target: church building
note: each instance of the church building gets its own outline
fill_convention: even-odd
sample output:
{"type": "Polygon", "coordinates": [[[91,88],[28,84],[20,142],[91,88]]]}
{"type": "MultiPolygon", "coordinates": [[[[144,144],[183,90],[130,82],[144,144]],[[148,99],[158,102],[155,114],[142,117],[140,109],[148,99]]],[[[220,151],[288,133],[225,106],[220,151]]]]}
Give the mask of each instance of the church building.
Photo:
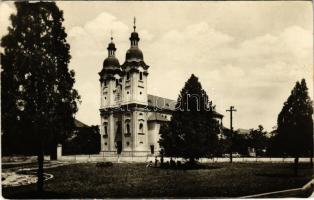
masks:
{"type": "MultiPolygon", "coordinates": [[[[149,75],[149,70],[150,66],[145,63],[143,53],[139,47],[139,43],[140,39],[139,35],[136,31],[135,20],[134,21],[134,30],[131,34],[130,38],[130,47],[127,51],[124,63],[121,66],[119,60],[115,57],[116,48],[112,37],[107,49],[108,51],[108,56],[103,62],[103,67],[100,73],[100,81],[101,95],[100,111],[101,123],[100,127],[101,139],[101,152],[105,155],[115,155],[119,154],[127,156],[142,156],[158,154],[160,149],[158,141],[159,139],[159,130],[162,123],[166,123],[170,121],[172,112],[175,111],[176,101],[148,94],[147,89],[147,83],[149,75]]],[[[217,118],[221,120],[223,116],[217,112],[217,118]]]]}

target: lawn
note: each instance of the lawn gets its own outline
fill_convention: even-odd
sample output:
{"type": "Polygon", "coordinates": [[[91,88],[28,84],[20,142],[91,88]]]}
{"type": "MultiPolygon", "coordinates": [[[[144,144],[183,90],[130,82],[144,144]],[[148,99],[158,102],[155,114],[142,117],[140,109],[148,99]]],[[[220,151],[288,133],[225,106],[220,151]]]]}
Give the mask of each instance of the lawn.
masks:
{"type": "MultiPolygon", "coordinates": [[[[104,198],[113,197],[120,198],[127,197],[131,198],[140,197],[175,197],[179,198],[200,197],[237,197],[292,188],[301,187],[312,178],[313,171],[309,164],[301,164],[298,177],[293,176],[292,164],[249,163],[222,163],[208,164],[208,169],[188,170],[181,170],[154,168],[146,168],[144,164],[115,164],[111,167],[107,168],[97,168],[95,163],[86,163],[84,164],[74,164],[48,169],[44,172],[53,174],[54,178],[44,183],[46,192],[44,197],[51,198],[104,198]]],[[[29,185],[15,188],[3,188],[3,196],[7,198],[36,198],[36,185],[29,185]]]]}

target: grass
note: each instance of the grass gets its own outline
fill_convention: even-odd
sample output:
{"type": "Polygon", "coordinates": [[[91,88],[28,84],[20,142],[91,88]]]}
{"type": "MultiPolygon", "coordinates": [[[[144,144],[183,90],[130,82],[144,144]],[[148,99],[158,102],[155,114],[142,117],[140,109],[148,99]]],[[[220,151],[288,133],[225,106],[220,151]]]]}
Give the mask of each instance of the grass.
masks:
{"type": "Polygon", "coordinates": [[[37,185],[31,185],[13,188],[3,188],[3,196],[7,198],[106,198],[110,198],[168,197],[186,198],[193,197],[237,197],[292,188],[301,187],[312,178],[313,172],[309,164],[300,164],[299,176],[293,176],[293,171],[292,164],[249,163],[221,163],[209,164],[208,169],[186,170],[163,169],[157,168],[146,168],[144,164],[115,164],[111,167],[107,168],[97,168],[95,163],[86,163],[84,164],[74,164],[48,169],[44,172],[53,174],[54,178],[45,183],[45,193],[40,196],[35,192],[37,185]]]}

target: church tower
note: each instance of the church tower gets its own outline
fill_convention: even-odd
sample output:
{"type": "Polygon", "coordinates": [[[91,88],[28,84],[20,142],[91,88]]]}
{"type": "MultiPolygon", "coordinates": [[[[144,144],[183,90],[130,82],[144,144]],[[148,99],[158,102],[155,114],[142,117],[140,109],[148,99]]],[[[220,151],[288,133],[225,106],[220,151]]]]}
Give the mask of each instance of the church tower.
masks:
{"type": "Polygon", "coordinates": [[[143,54],[139,47],[139,42],[140,40],[139,35],[136,31],[135,17],[134,22],[133,31],[130,37],[130,48],[127,50],[124,64],[121,66],[124,73],[123,82],[123,103],[127,109],[124,113],[122,118],[123,136],[123,151],[130,151],[134,152],[139,151],[148,151],[148,126],[147,121],[148,117],[146,108],[148,103],[147,96],[147,82],[148,70],[149,66],[144,62],[143,54]]]}
{"type": "Polygon", "coordinates": [[[110,154],[135,155],[149,152],[148,137],[148,112],[147,108],[148,104],[147,93],[147,79],[149,66],[144,61],[143,54],[139,47],[140,35],[136,32],[135,17],[134,22],[133,31],[130,37],[130,47],[126,53],[125,62],[121,66],[115,55],[116,48],[112,37],[107,49],[108,49],[108,57],[103,61],[103,70],[99,73],[101,86],[101,105],[100,109],[101,117],[101,126],[100,130],[101,134],[101,151],[110,154]]]}
{"type": "Polygon", "coordinates": [[[100,75],[101,101],[100,99],[101,123],[100,129],[101,135],[101,151],[116,151],[117,135],[117,131],[119,124],[119,117],[115,115],[115,114],[112,110],[115,108],[120,106],[122,98],[121,99],[122,79],[123,72],[119,62],[115,55],[116,48],[113,42],[113,38],[111,36],[111,41],[108,46],[107,51],[108,49],[108,57],[104,60],[103,64],[103,68],[99,74],[100,75]]]}
{"type": "Polygon", "coordinates": [[[122,68],[125,73],[124,80],[125,84],[123,101],[128,104],[133,103],[147,105],[147,82],[148,70],[149,66],[145,64],[142,51],[139,48],[138,44],[140,40],[138,33],[136,32],[135,17],[134,19],[134,24],[133,29],[135,30],[131,33],[130,42],[130,46],[129,50],[127,50],[126,54],[126,58],[122,68]]]}

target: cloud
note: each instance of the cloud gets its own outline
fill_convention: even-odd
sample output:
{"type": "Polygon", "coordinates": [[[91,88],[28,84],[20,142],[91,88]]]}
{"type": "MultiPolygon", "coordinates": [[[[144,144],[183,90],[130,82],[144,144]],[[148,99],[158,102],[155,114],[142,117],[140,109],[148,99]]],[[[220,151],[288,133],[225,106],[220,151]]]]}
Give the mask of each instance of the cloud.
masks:
{"type": "MultiPolygon", "coordinates": [[[[199,15],[194,15],[186,18],[186,13],[190,13],[191,7],[195,7],[199,4],[188,3],[175,7],[175,21],[170,16],[167,5],[157,6],[160,12],[168,17],[159,19],[165,23],[159,24],[154,20],[154,16],[148,16],[136,27],[141,39],[139,45],[144,54],[145,61],[149,66],[148,93],[176,99],[185,82],[193,72],[199,78],[200,82],[216,105],[219,112],[223,113],[228,106],[235,105],[238,110],[235,119],[235,127],[252,128],[262,123],[268,130],[276,123],[277,115],[288,96],[296,81],[306,77],[311,97],[314,89],[312,85],[313,73],[313,43],[312,26],[307,19],[311,10],[301,2],[286,2],[274,3],[264,2],[262,6],[246,2],[232,2],[217,4],[210,2],[202,2],[199,8],[199,15]],[[231,12],[224,12],[226,7],[231,12]],[[294,11],[287,14],[287,9],[294,11]]],[[[87,124],[99,124],[100,89],[98,72],[102,69],[102,62],[107,56],[107,46],[110,41],[110,32],[112,31],[117,50],[117,56],[122,65],[125,58],[125,54],[129,46],[129,38],[133,27],[124,23],[124,17],[112,8],[118,9],[120,5],[129,10],[129,5],[111,3],[113,7],[101,4],[108,12],[101,11],[95,15],[89,8],[88,17],[84,15],[84,22],[77,22],[78,13],[82,13],[77,4],[76,9],[72,14],[71,5],[67,3],[66,28],[68,35],[67,41],[71,44],[71,58],[70,68],[76,71],[76,87],[83,98],[77,117],[87,124]],[[70,23],[71,17],[75,18],[75,23],[70,23]]],[[[0,3],[1,35],[6,29],[9,24],[8,16],[14,11],[8,3],[0,3]]],[[[229,124],[229,118],[227,114],[224,119],[225,124],[229,124]]],[[[142,6],[135,4],[133,8],[141,10],[142,6]]],[[[138,15],[147,13],[139,11],[138,15]]]]}
{"type": "MultiPolygon", "coordinates": [[[[101,70],[103,61],[107,56],[107,46],[110,41],[111,33],[112,31],[113,41],[115,42],[117,49],[116,56],[120,58],[124,58],[124,54],[129,47],[129,43],[128,39],[131,31],[129,27],[119,20],[113,15],[107,12],[102,12],[93,19],[87,22],[82,26],[75,26],[69,29],[68,34],[68,41],[71,46],[71,52],[72,58],[69,66],[76,71],[76,79],[77,81],[75,85],[82,97],[82,103],[79,108],[77,118],[89,124],[99,124],[100,89],[99,76],[98,74],[101,70]]],[[[155,36],[146,30],[143,33],[145,39],[150,40],[155,36]]],[[[121,65],[124,60],[120,59],[121,65]]]]}
{"type": "Polygon", "coordinates": [[[8,3],[1,2],[0,5],[0,25],[1,23],[0,30],[0,35],[4,35],[7,34],[8,30],[7,30],[10,25],[11,27],[11,22],[9,18],[11,14],[14,14],[16,12],[15,9],[14,9],[8,5],[8,3]]]}
{"type": "MultiPolygon", "coordinates": [[[[218,111],[223,112],[228,105],[236,105],[240,111],[243,118],[239,119],[239,126],[252,128],[252,124],[258,125],[263,122],[269,130],[276,122],[276,117],[296,81],[306,77],[309,87],[312,88],[311,82],[312,78],[312,48],[313,40],[311,36],[311,32],[300,27],[296,26],[287,27],[276,34],[267,34],[241,40],[230,35],[209,27],[208,23],[202,22],[196,24],[192,24],[181,30],[171,30],[158,38],[151,44],[146,47],[148,49],[150,62],[153,66],[150,70],[150,86],[149,91],[167,97],[176,98],[188,77],[193,73],[199,77],[203,86],[217,105],[218,111]],[[249,116],[254,116],[259,113],[260,122],[253,122],[249,116]],[[162,75],[162,84],[160,75],[162,75]],[[171,88],[167,87],[171,84],[171,88]]],[[[228,122],[228,115],[224,120],[228,122]]],[[[309,90],[312,97],[312,89],[309,90]]],[[[147,55],[147,50],[143,52],[147,55]]]]}

